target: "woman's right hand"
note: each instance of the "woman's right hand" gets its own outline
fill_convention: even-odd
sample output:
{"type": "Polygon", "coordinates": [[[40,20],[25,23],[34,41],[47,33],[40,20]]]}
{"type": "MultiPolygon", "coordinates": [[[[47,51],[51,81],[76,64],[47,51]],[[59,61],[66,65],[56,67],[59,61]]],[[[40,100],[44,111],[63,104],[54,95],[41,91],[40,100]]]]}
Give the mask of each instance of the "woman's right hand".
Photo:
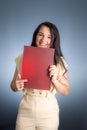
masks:
{"type": "Polygon", "coordinates": [[[24,89],[24,82],[25,82],[29,81],[26,79],[22,80],[24,79],[21,79],[21,74],[18,74],[18,76],[15,82],[16,87],[17,91],[20,91],[24,89]]]}

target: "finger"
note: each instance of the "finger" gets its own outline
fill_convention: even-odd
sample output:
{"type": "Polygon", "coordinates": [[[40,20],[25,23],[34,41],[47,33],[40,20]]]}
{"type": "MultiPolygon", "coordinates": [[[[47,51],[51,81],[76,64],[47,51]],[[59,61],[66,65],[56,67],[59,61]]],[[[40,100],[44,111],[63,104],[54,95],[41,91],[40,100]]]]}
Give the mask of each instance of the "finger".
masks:
{"type": "Polygon", "coordinates": [[[21,86],[17,89],[19,90],[23,90],[24,88],[25,87],[21,86]]]}
{"type": "Polygon", "coordinates": [[[24,82],[28,82],[28,80],[26,79],[24,80],[18,80],[17,79],[16,84],[24,84],[24,82]]]}
{"type": "Polygon", "coordinates": [[[20,80],[21,78],[21,74],[18,73],[17,78],[17,80],[20,80]]]}
{"type": "Polygon", "coordinates": [[[53,66],[49,68],[49,71],[55,71],[57,69],[55,68],[57,67],[53,66]]]}
{"type": "Polygon", "coordinates": [[[50,77],[54,76],[54,73],[52,72],[50,72],[50,77]]]}
{"type": "Polygon", "coordinates": [[[23,82],[21,85],[20,83],[20,88],[23,88],[24,86],[23,82]]]}
{"type": "Polygon", "coordinates": [[[20,81],[21,77],[21,74],[18,74],[18,78],[20,81]]]}
{"type": "Polygon", "coordinates": [[[26,79],[20,81],[24,82],[28,82],[28,80],[26,79]]]}

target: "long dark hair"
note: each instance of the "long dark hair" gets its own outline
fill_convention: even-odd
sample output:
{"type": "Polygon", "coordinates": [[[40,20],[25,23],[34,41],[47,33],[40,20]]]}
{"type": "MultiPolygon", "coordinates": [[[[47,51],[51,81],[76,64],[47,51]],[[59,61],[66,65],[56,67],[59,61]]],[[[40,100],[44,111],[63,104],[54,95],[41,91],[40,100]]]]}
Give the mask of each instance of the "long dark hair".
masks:
{"type": "Polygon", "coordinates": [[[65,69],[65,67],[61,59],[62,56],[63,58],[63,54],[61,50],[60,43],[60,36],[59,32],[57,28],[53,23],[47,21],[45,22],[44,22],[38,25],[38,26],[34,32],[33,34],[31,46],[36,46],[36,39],[37,33],[38,33],[40,28],[43,26],[47,26],[50,30],[51,36],[52,34],[52,40],[53,38],[52,44],[50,48],[55,48],[54,62],[56,64],[60,62],[63,66],[65,69]]]}

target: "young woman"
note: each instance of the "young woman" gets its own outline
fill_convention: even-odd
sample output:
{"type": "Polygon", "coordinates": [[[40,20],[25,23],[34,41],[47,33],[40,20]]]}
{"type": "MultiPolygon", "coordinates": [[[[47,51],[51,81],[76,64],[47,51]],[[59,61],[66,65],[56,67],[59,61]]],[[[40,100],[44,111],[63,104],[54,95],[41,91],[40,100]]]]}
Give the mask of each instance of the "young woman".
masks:
{"type": "Polygon", "coordinates": [[[55,97],[55,93],[56,91],[60,94],[66,96],[68,95],[69,91],[69,86],[67,70],[67,64],[63,56],[60,45],[60,39],[59,32],[57,28],[53,23],[48,22],[44,22],[39,25],[38,26],[34,32],[31,45],[32,46],[44,48],[54,48],[55,50],[54,60],[54,64],[49,66],[49,77],[51,80],[50,91],[46,90],[30,89],[24,88],[24,82],[27,82],[27,79],[22,80],[21,77],[22,56],[23,55],[18,56],[15,61],[16,61],[16,67],[13,79],[11,83],[11,86],[12,90],[16,92],[19,91],[23,90],[24,94],[22,99],[19,105],[19,108],[16,123],[16,130],[58,130],[59,124],[59,106],[57,101],[55,97]]]}

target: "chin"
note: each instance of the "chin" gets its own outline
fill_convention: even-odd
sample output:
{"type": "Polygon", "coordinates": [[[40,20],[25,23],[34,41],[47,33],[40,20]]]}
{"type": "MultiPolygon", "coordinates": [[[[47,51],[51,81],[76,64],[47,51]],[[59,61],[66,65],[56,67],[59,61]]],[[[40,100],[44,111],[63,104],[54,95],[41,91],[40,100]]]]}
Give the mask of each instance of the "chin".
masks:
{"type": "Polygon", "coordinates": [[[44,48],[49,48],[46,46],[39,46],[37,47],[44,48]]]}

